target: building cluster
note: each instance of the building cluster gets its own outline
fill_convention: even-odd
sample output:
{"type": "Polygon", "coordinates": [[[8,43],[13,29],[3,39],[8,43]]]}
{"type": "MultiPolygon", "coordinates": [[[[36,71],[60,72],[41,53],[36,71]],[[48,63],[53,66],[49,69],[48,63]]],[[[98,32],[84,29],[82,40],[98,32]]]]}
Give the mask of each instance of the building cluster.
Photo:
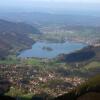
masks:
{"type": "Polygon", "coordinates": [[[54,92],[55,92],[55,95],[60,94],[66,92],[74,87],[75,87],[83,82],[84,81],[80,78],[76,77],[72,78],[74,77],[65,77],[61,76],[55,71],[50,71],[48,70],[44,71],[37,69],[36,68],[36,67],[29,65],[19,65],[21,64],[17,65],[16,64],[12,65],[7,65],[3,64],[1,65],[0,66],[0,78],[9,80],[12,84],[12,87],[16,87],[20,89],[24,90],[28,93],[32,93],[36,94],[44,91],[51,94],[54,92]],[[60,80],[62,81],[57,81],[60,80]]]}

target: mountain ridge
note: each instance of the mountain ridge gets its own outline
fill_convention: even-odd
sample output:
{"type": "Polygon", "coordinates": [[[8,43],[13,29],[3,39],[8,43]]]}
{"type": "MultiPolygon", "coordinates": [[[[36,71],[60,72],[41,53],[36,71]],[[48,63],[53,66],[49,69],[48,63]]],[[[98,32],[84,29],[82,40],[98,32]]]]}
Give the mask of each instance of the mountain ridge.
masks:
{"type": "Polygon", "coordinates": [[[3,53],[5,56],[5,54],[7,55],[11,52],[13,51],[13,53],[19,52],[18,51],[26,48],[30,48],[31,46],[35,41],[31,38],[30,37],[29,35],[32,34],[41,34],[41,32],[36,28],[30,25],[23,23],[16,23],[0,19],[0,53],[1,51],[0,56],[3,56],[3,53]]]}

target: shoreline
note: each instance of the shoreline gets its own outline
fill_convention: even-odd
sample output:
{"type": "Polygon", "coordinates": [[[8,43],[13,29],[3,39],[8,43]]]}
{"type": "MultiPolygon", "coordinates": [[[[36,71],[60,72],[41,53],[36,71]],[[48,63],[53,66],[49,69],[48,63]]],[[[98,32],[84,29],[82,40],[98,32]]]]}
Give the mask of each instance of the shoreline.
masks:
{"type": "MultiPolygon", "coordinates": [[[[56,57],[53,57],[53,58],[50,57],[50,58],[49,57],[20,57],[21,52],[23,52],[28,49],[24,49],[22,50],[18,53],[17,57],[21,59],[30,59],[30,58],[35,58],[35,59],[48,59],[48,60],[55,59],[60,56],[59,55],[61,55],[61,54],[69,54],[79,50],[75,50],[75,51],[69,53],[62,53],[56,56],[56,57]]],[[[87,45],[85,47],[89,46],[89,45],[83,42],[79,42],[79,41],[77,42],[77,41],[68,41],[68,40],[64,42],[60,42],[60,43],[82,43],[83,45],[87,45]]],[[[34,45],[36,42],[40,42],[41,43],[41,42],[47,42],[47,43],[56,43],[51,41],[45,41],[45,40],[42,40],[42,41],[41,40],[40,41],[37,41],[33,44],[34,45]]],[[[81,49],[83,49],[84,47],[82,48],[81,49]]],[[[59,42],[57,42],[58,44],[59,42]]],[[[32,48],[32,47],[31,47],[32,48]]],[[[30,48],[29,49],[30,49],[30,48]]],[[[79,49],[80,50],[80,49],[79,49]]]]}

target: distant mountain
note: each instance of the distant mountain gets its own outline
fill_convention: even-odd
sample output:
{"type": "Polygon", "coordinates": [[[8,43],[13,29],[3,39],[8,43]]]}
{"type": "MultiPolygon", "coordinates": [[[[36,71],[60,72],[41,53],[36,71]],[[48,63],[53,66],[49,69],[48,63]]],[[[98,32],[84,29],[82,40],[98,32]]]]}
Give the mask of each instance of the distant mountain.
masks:
{"type": "Polygon", "coordinates": [[[83,26],[81,25],[88,26],[100,26],[100,17],[98,16],[86,15],[82,14],[84,15],[74,14],[66,14],[66,11],[65,14],[58,14],[48,13],[32,12],[28,13],[26,12],[22,12],[24,13],[18,12],[20,13],[2,13],[0,14],[0,18],[5,19],[12,21],[23,22],[24,22],[34,25],[32,24],[43,25],[49,25],[53,24],[60,25],[79,25],[83,26]]]}
{"type": "Polygon", "coordinates": [[[31,45],[35,42],[28,36],[31,34],[40,34],[40,31],[34,27],[30,25],[23,23],[16,23],[3,20],[0,20],[0,57],[2,57],[8,55],[10,53],[15,53],[22,49],[28,48],[32,46],[31,45]]]}

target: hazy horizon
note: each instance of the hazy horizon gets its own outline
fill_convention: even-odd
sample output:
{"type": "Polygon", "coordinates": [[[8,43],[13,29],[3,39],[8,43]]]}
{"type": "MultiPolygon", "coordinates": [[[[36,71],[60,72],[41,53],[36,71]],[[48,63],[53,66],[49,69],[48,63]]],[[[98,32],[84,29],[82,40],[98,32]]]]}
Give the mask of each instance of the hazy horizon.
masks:
{"type": "Polygon", "coordinates": [[[98,13],[100,10],[100,6],[99,8],[100,2],[100,1],[96,0],[6,0],[8,1],[2,0],[4,1],[0,1],[0,12],[41,12],[56,13],[62,13],[67,12],[72,13],[70,12],[86,13],[98,13]]]}

